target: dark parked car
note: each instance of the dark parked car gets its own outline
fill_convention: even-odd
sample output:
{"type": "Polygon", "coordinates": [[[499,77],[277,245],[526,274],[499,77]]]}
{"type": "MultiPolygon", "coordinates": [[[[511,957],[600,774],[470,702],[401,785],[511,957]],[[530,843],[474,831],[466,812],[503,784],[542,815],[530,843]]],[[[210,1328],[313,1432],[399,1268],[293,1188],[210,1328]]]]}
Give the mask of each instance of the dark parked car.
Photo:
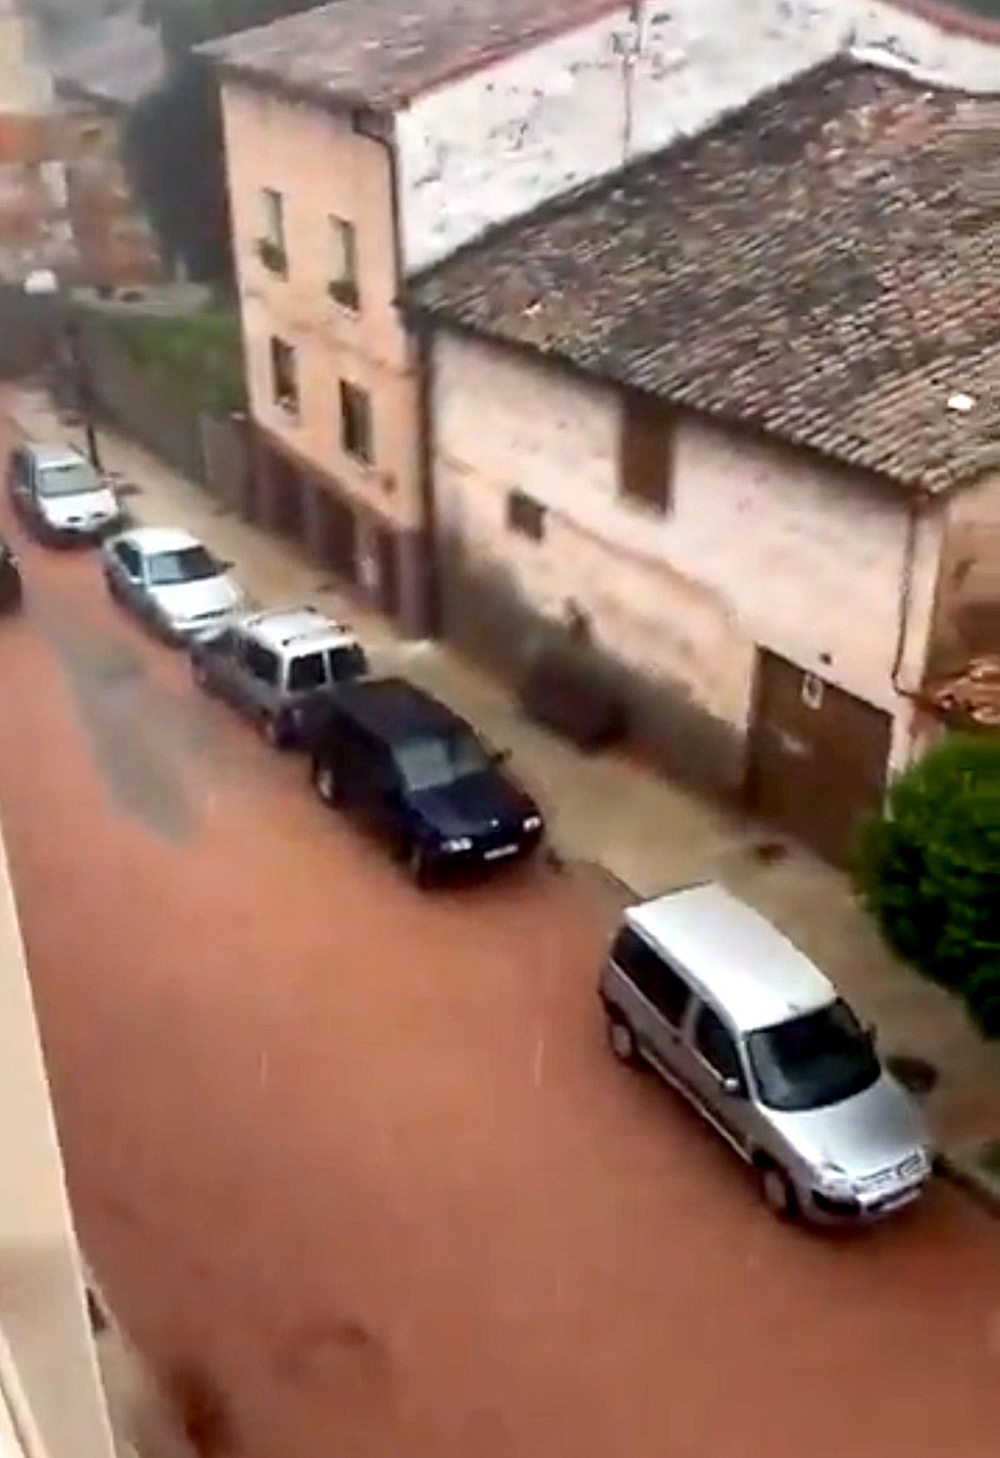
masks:
{"type": "Polygon", "coordinates": [[[84,456],[71,447],[32,443],[18,446],[12,451],[8,468],[8,488],[15,508],[30,530],[40,541],[53,546],[92,543],[119,528],[122,522],[122,508],[114,489],[84,456]]]}
{"type": "Polygon", "coordinates": [[[14,611],[21,607],[22,600],[22,582],[18,558],[7,542],[0,538],[0,611],[14,611]]]}
{"type": "Polygon", "coordinates": [[[505,757],[487,748],[464,720],[434,698],[401,679],[364,680],[343,686],[331,704],[325,723],[312,746],[312,777],[317,794],[326,804],[344,809],[387,842],[422,887],[452,871],[502,863],[528,856],[543,839],[543,818],[536,803],[502,768],[505,757]]]}
{"type": "Polygon", "coordinates": [[[227,700],[259,726],[267,741],[278,748],[311,740],[313,728],[322,724],[330,697],[344,684],[367,674],[367,655],[353,631],[309,605],[302,607],[264,611],[237,618],[216,635],[193,642],[191,649],[193,676],[200,687],[227,700]]]}

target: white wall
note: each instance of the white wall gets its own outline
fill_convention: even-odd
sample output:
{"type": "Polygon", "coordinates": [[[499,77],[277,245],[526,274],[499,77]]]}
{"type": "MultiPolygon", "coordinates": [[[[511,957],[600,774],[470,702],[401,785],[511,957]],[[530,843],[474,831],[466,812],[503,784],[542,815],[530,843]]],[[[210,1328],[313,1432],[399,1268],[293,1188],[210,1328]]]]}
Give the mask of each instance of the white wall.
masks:
{"type": "Polygon", "coordinates": [[[405,264],[411,273],[440,260],[492,224],[526,213],[546,199],[621,166],[626,161],[700,129],[753,96],[845,47],[881,48],[888,57],[973,89],[995,89],[1000,83],[1000,47],[945,31],[879,0],[670,0],[644,0],[428,93],[396,117],[405,264]],[[636,29],[629,18],[634,10],[640,19],[636,29]]]}
{"type": "Polygon", "coordinates": [[[26,1401],[48,1458],[112,1458],[112,1439],[85,1302],[83,1281],[29,981],[3,848],[0,842],[0,1005],[3,1009],[3,1047],[0,1059],[0,1108],[3,1112],[3,1140],[0,1149],[0,1327],[9,1346],[26,1401]]]}
{"type": "MultiPolygon", "coordinates": [[[[696,703],[740,728],[748,721],[755,646],[762,645],[893,714],[902,706],[892,684],[907,536],[906,500],[810,456],[728,431],[691,414],[677,416],[673,507],[665,517],[620,501],[617,483],[619,402],[611,390],[484,343],[439,333],[435,349],[436,485],[441,532],[459,536],[479,561],[506,565],[527,597],[550,616],[561,616],[570,597],[590,616],[597,638],[625,662],[653,676],[686,683],[696,703]],[[548,508],[545,541],[538,544],[510,532],[505,523],[507,493],[516,486],[548,508]]],[[[943,525],[935,516],[920,531],[903,680],[916,682],[926,651],[943,525]]]]}

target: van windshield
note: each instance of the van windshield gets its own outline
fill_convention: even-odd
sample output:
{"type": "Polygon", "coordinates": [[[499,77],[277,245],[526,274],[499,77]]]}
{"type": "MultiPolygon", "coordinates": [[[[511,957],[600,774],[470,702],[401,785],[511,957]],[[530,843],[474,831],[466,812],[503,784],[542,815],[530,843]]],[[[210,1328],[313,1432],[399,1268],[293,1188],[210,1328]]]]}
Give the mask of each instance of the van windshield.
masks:
{"type": "Polygon", "coordinates": [[[839,999],[824,1008],[749,1034],[745,1044],[762,1103],[783,1113],[828,1107],[863,1092],[877,1081],[882,1071],[871,1041],[848,1006],[839,999]]]}
{"type": "Polygon", "coordinates": [[[398,767],[408,790],[417,792],[445,787],[459,779],[487,771],[490,767],[490,760],[480,744],[470,735],[457,734],[415,740],[400,747],[397,753],[398,767]]]}

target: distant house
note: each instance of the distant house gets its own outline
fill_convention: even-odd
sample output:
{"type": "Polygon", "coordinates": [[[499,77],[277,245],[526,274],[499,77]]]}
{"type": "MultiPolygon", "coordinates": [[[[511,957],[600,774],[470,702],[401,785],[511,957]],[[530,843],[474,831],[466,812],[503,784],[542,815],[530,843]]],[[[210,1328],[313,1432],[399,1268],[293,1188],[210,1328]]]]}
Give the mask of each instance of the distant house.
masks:
{"type": "Polygon", "coordinates": [[[634,737],[665,766],[747,799],[755,811],[835,861],[844,857],[859,815],[879,805],[889,774],[912,758],[926,730],[927,684],[977,654],[1000,653],[1000,334],[997,311],[1000,100],[971,97],[843,56],[788,82],[707,131],[477,241],[411,283],[409,303],[429,349],[432,483],[446,632],[516,675],[537,629],[574,616],[627,700],[634,737]]]}
{"type": "Polygon", "coordinates": [[[875,46],[971,86],[989,84],[996,73],[996,48],[926,17],[920,5],[866,0],[738,0],[613,3],[606,0],[342,0],[207,46],[220,75],[233,232],[260,489],[255,508],[261,519],[296,536],[412,633],[434,626],[429,581],[431,528],[423,460],[424,366],[396,303],[406,277],[439,261],[489,228],[715,121],[719,115],[852,42],[875,46]]]}
{"type": "Polygon", "coordinates": [[[89,283],[110,288],[161,281],[167,271],[157,238],[132,187],[126,159],[126,131],[131,110],[165,80],[166,60],[158,30],[128,12],[108,17],[95,26],[88,40],[79,44],[54,65],[55,92],[61,104],[68,212],[83,278],[89,283]]]}

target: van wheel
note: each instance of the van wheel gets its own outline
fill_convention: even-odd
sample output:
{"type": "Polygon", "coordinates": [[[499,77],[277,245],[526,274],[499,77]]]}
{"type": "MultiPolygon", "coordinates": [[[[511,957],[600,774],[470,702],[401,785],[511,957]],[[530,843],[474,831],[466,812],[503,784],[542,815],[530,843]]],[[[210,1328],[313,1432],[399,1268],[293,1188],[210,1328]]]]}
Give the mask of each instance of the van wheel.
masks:
{"type": "Polygon", "coordinates": [[[312,780],[319,799],[326,805],[334,808],[339,802],[339,789],[335,772],[331,765],[314,759],[312,769],[312,780]]]}
{"type": "Polygon", "coordinates": [[[640,1066],[641,1060],[635,1035],[630,1025],[620,1014],[608,1011],[606,1015],[606,1031],[610,1048],[618,1061],[627,1066],[634,1067],[640,1066]]]}
{"type": "Polygon", "coordinates": [[[789,1177],[779,1165],[771,1162],[765,1162],[757,1167],[758,1178],[762,1199],[769,1210],[778,1218],[788,1220],[794,1218],[797,1212],[798,1204],[794,1187],[789,1177]]]}

